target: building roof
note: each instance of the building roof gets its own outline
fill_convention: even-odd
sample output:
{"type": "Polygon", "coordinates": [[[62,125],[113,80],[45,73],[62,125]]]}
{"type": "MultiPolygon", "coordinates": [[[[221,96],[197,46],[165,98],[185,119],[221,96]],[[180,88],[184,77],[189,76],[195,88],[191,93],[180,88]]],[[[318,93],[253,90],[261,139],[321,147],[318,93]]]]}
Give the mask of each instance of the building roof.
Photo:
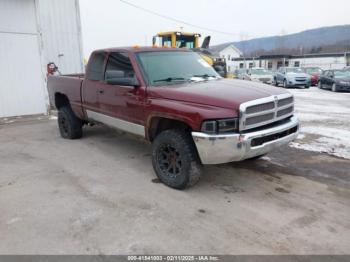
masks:
{"type": "Polygon", "coordinates": [[[216,45],[210,47],[209,49],[214,55],[218,56],[220,52],[226,49],[226,48],[231,46],[235,51],[241,55],[242,55],[242,52],[236,47],[231,43],[226,43],[222,44],[216,45]]]}
{"type": "Polygon", "coordinates": [[[341,57],[345,56],[350,57],[350,52],[338,52],[336,53],[318,53],[299,55],[280,54],[268,55],[263,55],[256,57],[235,58],[234,57],[234,61],[252,60],[275,59],[284,59],[282,58],[291,59],[311,58],[326,57],[341,57]]]}

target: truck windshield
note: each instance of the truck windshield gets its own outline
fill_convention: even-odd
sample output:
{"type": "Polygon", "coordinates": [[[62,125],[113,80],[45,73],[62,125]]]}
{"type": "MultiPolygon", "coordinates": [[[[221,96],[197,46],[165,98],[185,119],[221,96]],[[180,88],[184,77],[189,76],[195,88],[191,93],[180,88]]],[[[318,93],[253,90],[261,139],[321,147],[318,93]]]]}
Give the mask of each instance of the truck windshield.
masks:
{"type": "Polygon", "coordinates": [[[150,85],[159,85],[170,84],[187,81],[195,81],[199,79],[206,80],[216,79],[220,77],[211,66],[196,53],[195,52],[179,51],[166,51],[158,52],[141,52],[136,54],[137,58],[150,85]]]}

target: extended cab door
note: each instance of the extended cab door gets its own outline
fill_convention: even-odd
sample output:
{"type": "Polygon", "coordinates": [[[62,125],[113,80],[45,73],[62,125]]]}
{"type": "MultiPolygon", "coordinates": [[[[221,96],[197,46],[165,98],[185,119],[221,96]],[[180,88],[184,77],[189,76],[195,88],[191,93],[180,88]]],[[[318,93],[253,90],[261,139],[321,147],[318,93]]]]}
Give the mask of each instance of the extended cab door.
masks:
{"type": "Polygon", "coordinates": [[[104,84],[101,88],[98,99],[99,103],[99,113],[102,114],[97,116],[101,122],[128,132],[143,136],[145,135],[144,110],[144,88],[140,86],[140,82],[137,78],[134,68],[127,52],[113,52],[108,55],[104,77],[104,84]]]}
{"type": "Polygon", "coordinates": [[[99,95],[103,92],[105,84],[104,77],[104,72],[105,66],[107,59],[107,52],[94,52],[91,56],[86,72],[86,76],[83,82],[82,91],[82,100],[83,106],[88,114],[89,111],[99,112],[99,95]]]}

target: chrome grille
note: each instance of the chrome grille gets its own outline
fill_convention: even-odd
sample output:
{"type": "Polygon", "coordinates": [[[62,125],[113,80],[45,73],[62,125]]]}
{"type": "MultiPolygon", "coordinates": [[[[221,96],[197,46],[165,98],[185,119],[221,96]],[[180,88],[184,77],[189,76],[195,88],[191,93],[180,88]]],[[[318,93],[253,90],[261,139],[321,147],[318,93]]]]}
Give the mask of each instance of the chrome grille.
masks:
{"type": "Polygon", "coordinates": [[[248,107],[246,110],[246,113],[249,114],[255,113],[267,110],[273,109],[275,106],[274,102],[268,102],[270,103],[260,104],[248,107]]]}
{"type": "Polygon", "coordinates": [[[240,109],[240,131],[254,128],[272,123],[283,119],[293,115],[294,109],[294,102],[292,94],[280,94],[282,95],[268,97],[251,101],[241,104],[240,109]]]}
{"type": "Polygon", "coordinates": [[[278,111],[277,113],[277,117],[282,117],[280,116],[286,115],[293,112],[294,111],[294,107],[292,106],[293,107],[289,107],[278,111]]]}
{"type": "Polygon", "coordinates": [[[246,121],[246,125],[250,125],[255,124],[262,122],[264,122],[270,120],[274,118],[274,113],[270,113],[270,114],[259,115],[254,117],[247,118],[246,121]]]}
{"type": "Polygon", "coordinates": [[[293,97],[291,97],[287,98],[278,100],[278,107],[284,106],[285,105],[293,103],[293,97]]]}

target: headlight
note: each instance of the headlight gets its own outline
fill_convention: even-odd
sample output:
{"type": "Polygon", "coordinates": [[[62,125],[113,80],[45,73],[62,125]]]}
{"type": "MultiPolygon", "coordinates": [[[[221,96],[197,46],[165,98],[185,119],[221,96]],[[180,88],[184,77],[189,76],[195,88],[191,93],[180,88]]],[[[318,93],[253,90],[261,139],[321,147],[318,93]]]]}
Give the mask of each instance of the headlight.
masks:
{"type": "Polygon", "coordinates": [[[237,132],[238,130],[239,123],[238,118],[233,118],[231,119],[214,120],[204,121],[202,124],[201,131],[205,133],[212,134],[217,134],[230,133],[237,132]]]}
{"type": "Polygon", "coordinates": [[[339,81],[339,84],[342,85],[349,85],[350,83],[345,81],[339,81]]]}

